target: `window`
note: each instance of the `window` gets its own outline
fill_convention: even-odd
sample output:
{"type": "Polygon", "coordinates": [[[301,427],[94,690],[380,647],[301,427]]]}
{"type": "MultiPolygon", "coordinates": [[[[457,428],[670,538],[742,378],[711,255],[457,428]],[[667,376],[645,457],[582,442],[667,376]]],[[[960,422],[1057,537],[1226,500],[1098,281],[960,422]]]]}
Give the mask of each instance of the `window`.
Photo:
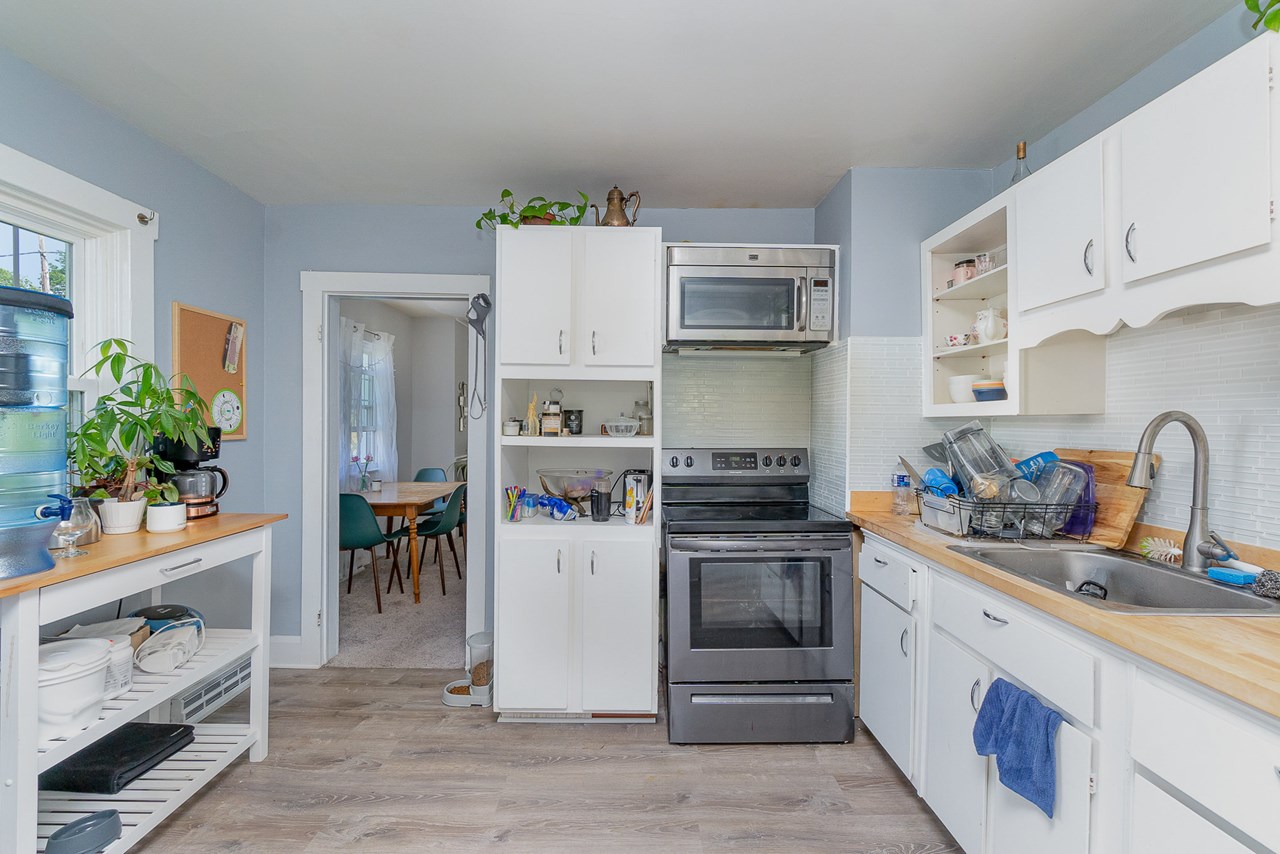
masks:
{"type": "Polygon", "coordinates": [[[351,426],[349,449],[350,456],[361,458],[373,454],[373,441],[378,428],[376,411],[375,380],[372,371],[372,355],[368,342],[365,342],[360,358],[360,365],[353,370],[352,396],[349,402],[351,409],[349,422],[351,426]]]}
{"type": "Polygon", "coordinates": [[[0,286],[15,287],[48,293],[69,299],[71,246],[68,242],[5,222],[0,222],[0,286]]]}

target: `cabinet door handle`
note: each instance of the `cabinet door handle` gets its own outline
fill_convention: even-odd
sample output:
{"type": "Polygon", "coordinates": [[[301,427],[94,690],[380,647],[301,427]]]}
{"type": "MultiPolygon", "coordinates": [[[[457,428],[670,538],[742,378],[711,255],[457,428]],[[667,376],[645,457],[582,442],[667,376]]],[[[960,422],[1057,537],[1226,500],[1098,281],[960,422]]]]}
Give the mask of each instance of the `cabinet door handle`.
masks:
{"type": "Polygon", "coordinates": [[[564,352],[563,346],[564,340],[564,330],[560,329],[558,336],[558,354],[563,356],[564,352]]]}
{"type": "Polygon", "coordinates": [[[969,698],[971,706],[976,713],[979,712],[979,708],[976,697],[978,689],[980,688],[981,682],[980,678],[975,680],[969,693],[969,698]]]}
{"type": "Polygon", "coordinates": [[[594,550],[591,552],[590,563],[590,571],[592,575],[595,575],[596,561],[596,553],[594,550]]]}
{"type": "Polygon", "coordinates": [[[162,575],[169,576],[173,575],[181,570],[198,565],[202,563],[202,558],[196,558],[170,567],[162,568],[160,571],[162,575]]]}
{"type": "Polygon", "coordinates": [[[560,574],[561,572],[562,556],[562,551],[559,549],[557,549],[557,561],[556,565],[557,573],[560,574]]]}
{"type": "Polygon", "coordinates": [[[984,617],[991,621],[1003,626],[1008,624],[1010,620],[999,617],[984,609],[982,613],[984,617]]]}
{"type": "Polygon", "coordinates": [[[873,557],[873,562],[881,566],[887,567],[889,565],[887,561],[879,557],[873,557]]]}
{"type": "Polygon", "coordinates": [[[592,354],[593,356],[597,355],[597,334],[596,330],[592,330],[592,336],[591,340],[592,354]]]}
{"type": "Polygon", "coordinates": [[[909,657],[909,653],[906,647],[906,642],[909,631],[909,629],[904,629],[901,634],[900,639],[900,648],[904,656],[905,657],[909,657]]]}
{"type": "Polygon", "coordinates": [[[1136,222],[1130,224],[1126,232],[1125,241],[1125,249],[1130,261],[1136,263],[1136,258],[1133,239],[1136,231],[1136,222]]]}
{"type": "Polygon", "coordinates": [[[1093,253],[1095,242],[1091,238],[1086,245],[1083,254],[1083,264],[1089,276],[1094,276],[1094,270],[1093,253]]]}

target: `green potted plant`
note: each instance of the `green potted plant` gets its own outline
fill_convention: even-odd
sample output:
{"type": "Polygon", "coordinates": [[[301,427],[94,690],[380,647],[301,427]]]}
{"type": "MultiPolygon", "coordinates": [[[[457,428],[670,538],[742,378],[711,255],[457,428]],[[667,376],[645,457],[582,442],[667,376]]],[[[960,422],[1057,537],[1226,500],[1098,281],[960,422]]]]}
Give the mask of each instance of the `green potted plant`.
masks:
{"type": "Polygon", "coordinates": [[[155,453],[155,442],[162,437],[197,448],[208,441],[209,407],[184,374],[178,383],[154,364],[130,354],[130,341],[110,338],[96,346],[100,358],[83,375],[110,376],[117,388],[99,397],[81,425],[69,435],[68,453],[70,473],[81,492],[105,499],[99,508],[105,533],[131,533],[139,528],[148,502],[147,489],[152,489],[159,503],[164,503],[165,493],[155,478],[156,473],[173,474],[173,465],[155,453]]]}
{"type": "Polygon", "coordinates": [[[482,214],[475,224],[477,229],[491,228],[496,230],[498,225],[509,225],[516,229],[522,224],[561,225],[580,225],[588,208],[589,197],[580,191],[581,204],[575,204],[565,201],[550,201],[540,196],[531,199],[522,205],[518,205],[510,189],[504,189],[501,194],[499,207],[491,209],[482,214]]]}
{"type": "Polygon", "coordinates": [[[1256,30],[1260,26],[1264,26],[1274,31],[1280,32],[1280,0],[1245,0],[1244,4],[1247,10],[1257,16],[1251,27],[1256,30]]]}
{"type": "Polygon", "coordinates": [[[154,476],[147,480],[143,490],[146,501],[146,529],[152,533],[168,533],[183,530],[187,522],[187,504],[181,500],[177,486],[171,482],[160,483],[154,476]]]}

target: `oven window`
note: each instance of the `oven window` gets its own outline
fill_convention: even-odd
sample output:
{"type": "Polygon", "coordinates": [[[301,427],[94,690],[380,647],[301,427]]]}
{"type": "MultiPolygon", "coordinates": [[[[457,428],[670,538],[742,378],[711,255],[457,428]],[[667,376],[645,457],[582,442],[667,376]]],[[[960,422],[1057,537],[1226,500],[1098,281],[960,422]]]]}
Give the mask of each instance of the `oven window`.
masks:
{"type": "Polygon", "coordinates": [[[795,325],[795,298],[796,280],[792,278],[736,278],[718,277],[712,278],[680,277],[680,315],[682,329],[793,330],[795,325]]]}
{"type": "Polygon", "coordinates": [[[830,558],[742,557],[722,557],[690,559],[690,635],[692,649],[746,649],[823,648],[832,647],[831,563],[830,558]]]}

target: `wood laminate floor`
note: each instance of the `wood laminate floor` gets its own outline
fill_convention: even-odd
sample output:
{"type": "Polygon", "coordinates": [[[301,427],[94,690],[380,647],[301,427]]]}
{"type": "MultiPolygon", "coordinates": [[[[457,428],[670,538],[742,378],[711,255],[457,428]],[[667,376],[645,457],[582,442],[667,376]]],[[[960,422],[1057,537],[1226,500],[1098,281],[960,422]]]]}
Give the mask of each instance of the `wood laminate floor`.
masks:
{"type": "Polygon", "coordinates": [[[960,850],[869,735],[860,729],[853,745],[677,746],[667,744],[665,725],[497,724],[491,711],[448,709],[439,702],[441,688],[457,671],[373,669],[273,671],[270,755],[262,764],[239,760],[134,851],[149,854],[184,852],[416,852],[420,851],[603,852],[848,852],[852,854],[941,854],[960,850]]]}

